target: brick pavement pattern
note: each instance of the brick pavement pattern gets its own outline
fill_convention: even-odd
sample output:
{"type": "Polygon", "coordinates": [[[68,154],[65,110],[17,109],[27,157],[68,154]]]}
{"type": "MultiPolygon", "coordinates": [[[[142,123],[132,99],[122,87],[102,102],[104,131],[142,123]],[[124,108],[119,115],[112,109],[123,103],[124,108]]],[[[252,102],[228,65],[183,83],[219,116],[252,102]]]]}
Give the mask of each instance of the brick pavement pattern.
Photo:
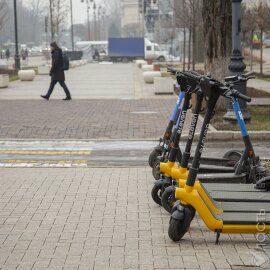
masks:
{"type": "Polygon", "coordinates": [[[192,223],[191,229],[180,243],[174,243],[168,237],[167,233],[169,216],[163,209],[152,202],[150,194],[153,183],[150,168],[137,168],[65,169],[0,169],[0,270],[43,269],[113,269],[117,270],[122,269],[158,270],[163,269],[198,269],[202,270],[227,269],[242,269],[238,266],[254,266],[253,256],[257,243],[253,235],[221,235],[221,245],[215,245],[215,234],[206,229],[201,220],[196,218],[192,223]]]}
{"type": "MultiPolygon", "coordinates": [[[[0,117],[0,138],[15,139],[141,139],[158,138],[163,135],[172,109],[176,101],[176,96],[175,99],[157,99],[127,100],[74,100],[67,102],[57,100],[53,100],[49,102],[45,101],[23,100],[25,101],[11,100],[0,101],[1,112],[0,117]]],[[[188,118],[186,122],[189,124],[191,120],[188,118]]]]}

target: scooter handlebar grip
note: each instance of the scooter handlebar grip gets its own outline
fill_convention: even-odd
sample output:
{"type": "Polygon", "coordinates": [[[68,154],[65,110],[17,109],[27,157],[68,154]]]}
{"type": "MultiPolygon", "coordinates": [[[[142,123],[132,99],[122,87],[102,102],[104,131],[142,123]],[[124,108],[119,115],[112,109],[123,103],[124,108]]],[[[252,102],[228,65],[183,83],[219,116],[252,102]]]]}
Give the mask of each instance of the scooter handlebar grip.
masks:
{"type": "Polygon", "coordinates": [[[237,91],[235,94],[235,96],[241,99],[247,101],[245,102],[250,102],[251,101],[251,97],[245,95],[237,91]]]}
{"type": "Polygon", "coordinates": [[[195,82],[200,82],[200,80],[202,77],[200,74],[199,76],[194,74],[192,73],[194,72],[185,72],[185,76],[192,80],[197,81],[195,82]]]}
{"type": "Polygon", "coordinates": [[[246,78],[254,74],[254,72],[252,71],[250,71],[245,74],[243,74],[245,78],[246,76],[246,78]]]}

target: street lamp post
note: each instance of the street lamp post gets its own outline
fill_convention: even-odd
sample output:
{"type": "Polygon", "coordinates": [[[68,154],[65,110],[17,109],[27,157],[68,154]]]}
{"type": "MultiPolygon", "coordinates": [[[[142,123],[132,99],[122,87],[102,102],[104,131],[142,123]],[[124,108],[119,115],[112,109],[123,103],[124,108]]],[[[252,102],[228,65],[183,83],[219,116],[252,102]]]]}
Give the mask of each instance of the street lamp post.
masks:
{"type": "Polygon", "coordinates": [[[70,0],[70,4],[71,16],[71,39],[72,51],[74,51],[74,36],[73,21],[73,9],[72,0],[70,0]]]}
{"type": "MultiPolygon", "coordinates": [[[[86,6],[87,4],[87,19],[88,33],[88,39],[90,42],[90,15],[89,17],[90,3],[94,2],[92,1],[94,0],[85,0],[86,6]]],[[[82,4],[84,1],[84,0],[81,0],[82,4]]]]}
{"type": "Polygon", "coordinates": [[[52,0],[50,0],[50,19],[51,33],[51,41],[54,41],[54,34],[53,19],[53,13],[52,0]]]}
{"type": "Polygon", "coordinates": [[[17,5],[16,0],[14,0],[14,16],[15,32],[15,54],[14,58],[15,62],[15,69],[18,70],[20,69],[20,57],[18,49],[18,37],[17,20],[17,5]]]}
{"type": "Polygon", "coordinates": [[[90,22],[89,13],[90,7],[87,2],[87,19],[88,33],[88,39],[90,42],[90,22]]]}
{"type": "Polygon", "coordinates": [[[96,18],[96,4],[97,3],[93,2],[94,17],[94,26],[95,36],[95,40],[97,40],[97,26],[96,23],[97,25],[96,18]]]}
{"type": "Polygon", "coordinates": [[[99,6],[98,11],[98,39],[101,40],[101,20],[102,12],[102,8],[103,7],[99,6]]]}
{"type": "MultiPolygon", "coordinates": [[[[246,66],[243,62],[243,57],[241,53],[241,4],[242,0],[231,0],[232,4],[232,50],[231,61],[229,65],[229,70],[231,75],[237,75],[242,74],[246,67],[246,66]]],[[[223,118],[225,121],[234,122],[237,120],[231,104],[232,103],[228,102],[227,107],[227,111],[223,118]]],[[[239,100],[240,105],[243,117],[246,120],[250,120],[250,114],[247,110],[246,102],[242,100],[239,100]]],[[[243,94],[246,95],[246,82],[240,82],[235,85],[235,88],[243,94]]]]}

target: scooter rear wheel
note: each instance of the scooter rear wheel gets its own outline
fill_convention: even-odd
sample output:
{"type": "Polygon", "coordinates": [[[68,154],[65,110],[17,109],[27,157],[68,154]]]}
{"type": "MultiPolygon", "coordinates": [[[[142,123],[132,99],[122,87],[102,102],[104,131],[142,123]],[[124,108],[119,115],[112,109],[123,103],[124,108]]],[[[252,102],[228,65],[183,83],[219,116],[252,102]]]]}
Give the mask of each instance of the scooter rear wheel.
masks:
{"type": "Polygon", "coordinates": [[[242,156],[242,152],[239,150],[230,150],[226,152],[223,156],[223,158],[224,158],[228,159],[232,161],[237,161],[235,162],[239,161],[242,156]]]}
{"type": "Polygon", "coordinates": [[[156,146],[150,154],[149,157],[148,161],[149,165],[149,166],[153,168],[153,166],[158,157],[162,154],[163,149],[162,146],[156,146]]]}

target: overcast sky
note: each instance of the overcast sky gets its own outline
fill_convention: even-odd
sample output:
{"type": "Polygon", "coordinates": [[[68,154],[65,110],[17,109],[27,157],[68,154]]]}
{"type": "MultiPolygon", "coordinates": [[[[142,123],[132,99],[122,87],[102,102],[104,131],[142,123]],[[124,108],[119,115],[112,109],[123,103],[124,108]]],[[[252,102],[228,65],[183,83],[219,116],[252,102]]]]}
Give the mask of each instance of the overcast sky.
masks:
{"type": "MultiPolygon", "coordinates": [[[[87,19],[87,13],[85,0],[84,1],[84,3],[81,2],[81,0],[72,0],[73,6],[73,20],[74,24],[77,23],[84,23],[87,19]]],[[[34,0],[22,0],[23,3],[27,5],[28,4],[32,2],[34,0]]],[[[91,9],[90,12],[90,17],[93,17],[93,9],[91,9]]],[[[98,3],[102,3],[102,0],[95,0],[97,4],[98,3]]],[[[70,23],[70,15],[68,19],[68,23],[70,23]]],[[[49,3],[49,0],[45,0],[43,1],[48,1],[49,3]]],[[[70,0],[68,0],[69,3],[70,0]]]]}

